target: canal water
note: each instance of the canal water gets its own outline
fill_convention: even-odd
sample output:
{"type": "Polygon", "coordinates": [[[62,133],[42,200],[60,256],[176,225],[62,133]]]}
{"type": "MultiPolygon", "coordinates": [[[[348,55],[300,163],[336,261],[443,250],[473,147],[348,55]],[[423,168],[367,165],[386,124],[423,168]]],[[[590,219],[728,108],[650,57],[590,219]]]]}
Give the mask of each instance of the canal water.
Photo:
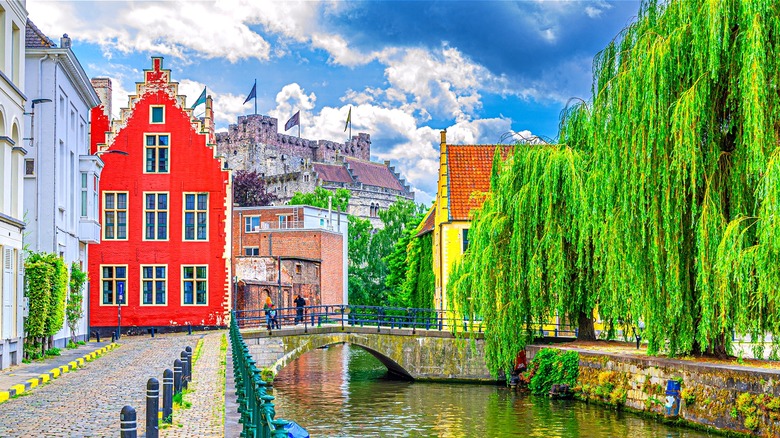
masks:
{"type": "Polygon", "coordinates": [[[484,437],[492,438],[513,437],[616,437],[647,438],[666,437],[695,438],[711,436],[702,432],[670,426],[632,414],[619,412],[575,401],[550,400],[532,396],[502,386],[492,385],[404,382],[389,378],[385,367],[361,347],[339,345],[312,351],[305,354],[282,370],[274,383],[278,417],[294,420],[308,430],[312,437],[484,437]]]}

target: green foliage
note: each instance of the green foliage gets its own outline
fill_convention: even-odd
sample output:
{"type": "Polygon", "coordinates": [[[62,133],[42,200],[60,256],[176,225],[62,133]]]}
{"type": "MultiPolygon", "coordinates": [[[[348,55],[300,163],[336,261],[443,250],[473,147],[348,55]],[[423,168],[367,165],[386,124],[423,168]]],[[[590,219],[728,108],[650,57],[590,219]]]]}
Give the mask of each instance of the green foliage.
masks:
{"type": "Polygon", "coordinates": [[[696,395],[692,388],[684,388],[681,392],[681,397],[685,402],[686,407],[690,407],[691,406],[695,403],[696,399],[696,395]]]}
{"type": "Polygon", "coordinates": [[[275,378],[276,373],[275,373],[274,369],[270,368],[263,368],[262,370],[261,368],[260,376],[261,380],[268,384],[272,384],[275,378]]]}
{"type": "Polygon", "coordinates": [[[74,349],[78,348],[78,344],[77,344],[71,340],[70,339],[66,346],[67,349],[74,349]]]}
{"type": "Polygon", "coordinates": [[[87,273],[82,271],[79,263],[73,262],[71,266],[70,283],[70,290],[65,310],[67,323],[71,333],[71,342],[75,342],[75,335],[79,321],[83,315],[83,288],[87,281],[87,273]]]}
{"type": "Polygon", "coordinates": [[[68,273],[63,259],[53,254],[48,254],[43,258],[53,267],[53,277],[51,283],[51,290],[49,296],[49,313],[48,311],[45,327],[45,334],[51,336],[55,334],[62,328],[65,318],[65,301],[68,284],[68,273]]]}
{"type": "Polygon", "coordinates": [[[406,302],[402,295],[399,279],[393,278],[389,286],[386,280],[390,272],[388,261],[402,267],[406,263],[400,252],[395,252],[397,243],[409,235],[409,230],[416,228],[422,218],[422,206],[411,201],[399,198],[385,210],[378,211],[384,228],[374,230],[368,220],[350,217],[349,241],[349,303],[357,305],[388,305],[392,302],[399,303],[406,302]]]}
{"type": "Polygon", "coordinates": [[[340,188],[333,191],[320,187],[316,187],[314,192],[306,193],[296,192],[287,204],[290,205],[305,205],[322,208],[328,208],[328,201],[332,196],[331,207],[334,211],[338,210],[346,213],[351,195],[350,190],[340,188]]]}
{"type": "Polygon", "coordinates": [[[433,233],[428,233],[420,237],[412,238],[407,247],[405,277],[400,286],[400,292],[401,302],[409,303],[405,307],[433,309],[435,282],[435,274],[433,270],[433,233]]]}
{"type": "Polygon", "coordinates": [[[51,348],[45,351],[45,356],[60,356],[61,354],[61,349],[54,347],[55,348],[51,348]]]}
{"type": "Polygon", "coordinates": [[[28,299],[29,303],[29,312],[28,316],[25,320],[25,331],[27,339],[24,351],[29,352],[27,346],[33,343],[39,343],[36,339],[41,338],[45,333],[46,322],[48,317],[50,304],[49,297],[51,289],[52,280],[54,276],[54,268],[42,258],[40,254],[34,253],[25,259],[25,295],[28,299]]]}
{"type": "Polygon", "coordinates": [[[637,18],[595,58],[592,101],[574,104],[563,111],[558,146],[517,146],[515,154],[500,169],[482,209],[476,212],[470,235],[470,248],[463,261],[467,278],[452,293],[452,302],[464,308],[472,294],[486,321],[486,359],[491,370],[507,367],[518,350],[529,340],[528,324],[556,313],[574,316],[596,306],[607,327],[643,320],[649,353],[687,354],[691,352],[730,353],[732,333],[745,333],[758,340],[771,339],[773,350],[780,344],[780,301],[778,297],[780,246],[780,93],[775,92],[780,71],[780,2],[770,0],[697,2],[672,0],[643,2],[637,18]]]}
{"type": "Polygon", "coordinates": [[[539,351],[534,357],[529,366],[529,372],[530,378],[529,389],[535,395],[544,396],[548,395],[552,385],[557,384],[565,384],[572,388],[576,383],[579,370],[579,354],[574,351],[567,351],[546,348],[539,351]]]}

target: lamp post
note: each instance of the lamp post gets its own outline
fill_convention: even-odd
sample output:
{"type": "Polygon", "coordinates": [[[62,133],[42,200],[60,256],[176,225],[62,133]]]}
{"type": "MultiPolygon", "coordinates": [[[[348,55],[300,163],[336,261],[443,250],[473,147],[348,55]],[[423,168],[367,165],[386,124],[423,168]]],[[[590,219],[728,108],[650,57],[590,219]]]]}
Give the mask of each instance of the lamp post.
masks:
{"type": "Polygon", "coordinates": [[[117,283],[117,308],[118,322],[116,340],[119,340],[121,333],[121,306],[124,299],[124,282],[121,281],[117,283]]]}
{"type": "Polygon", "coordinates": [[[639,321],[635,327],[634,328],[634,333],[636,340],[636,348],[639,349],[640,347],[641,339],[643,330],[645,329],[645,325],[643,321],[639,321]]]}

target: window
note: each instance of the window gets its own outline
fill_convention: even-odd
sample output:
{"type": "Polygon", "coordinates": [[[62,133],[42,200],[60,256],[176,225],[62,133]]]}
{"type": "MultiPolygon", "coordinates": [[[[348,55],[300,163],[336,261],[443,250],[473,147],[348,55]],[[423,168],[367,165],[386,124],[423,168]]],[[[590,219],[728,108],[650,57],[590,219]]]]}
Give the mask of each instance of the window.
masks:
{"type": "Polygon", "coordinates": [[[127,240],[127,215],[128,211],[127,202],[127,192],[104,192],[104,202],[103,207],[104,211],[103,238],[107,240],[127,240]]]}
{"type": "Polygon", "coordinates": [[[151,106],[150,117],[150,123],[155,124],[161,124],[165,122],[165,117],[164,106],[151,106]]]}
{"type": "Polygon", "coordinates": [[[98,218],[98,203],[99,183],[99,179],[97,175],[93,175],[93,201],[92,218],[98,218]]]}
{"type": "Polygon", "coordinates": [[[127,266],[101,266],[102,301],[102,305],[116,305],[121,297],[121,304],[126,306],[127,302],[126,288],[127,280],[127,266]]]}
{"type": "Polygon", "coordinates": [[[147,134],[145,137],[145,156],[146,158],[145,173],[167,173],[169,169],[168,161],[169,157],[169,135],[165,134],[147,134]]]}
{"type": "Polygon", "coordinates": [[[260,224],[260,217],[258,216],[253,216],[251,217],[246,217],[245,220],[245,232],[250,232],[259,230],[260,224]]]}
{"type": "Polygon", "coordinates": [[[184,196],[184,240],[207,240],[207,225],[208,193],[203,193],[193,194],[187,193],[184,196]]]}
{"type": "Polygon", "coordinates": [[[280,216],[278,217],[279,227],[280,229],[284,229],[287,228],[287,216],[280,216]]]}
{"type": "Polygon", "coordinates": [[[207,266],[183,266],[182,305],[207,305],[207,266]]]}
{"type": "Polygon", "coordinates": [[[244,255],[249,256],[259,256],[259,248],[257,247],[245,247],[244,250],[244,255]]]}
{"type": "Polygon", "coordinates": [[[144,209],[145,213],[145,227],[144,240],[167,240],[168,205],[166,193],[146,193],[144,209]]]}
{"type": "Polygon", "coordinates": [[[34,176],[35,174],[35,160],[31,158],[29,159],[25,159],[24,164],[25,162],[25,171],[24,175],[27,176],[34,176]]]}
{"type": "Polygon", "coordinates": [[[315,265],[314,268],[314,277],[318,279],[319,277],[320,279],[320,267],[319,265],[315,265]]]}
{"type": "Polygon", "coordinates": [[[305,182],[309,182],[309,174],[304,174],[303,177],[303,181],[305,182]]]}
{"type": "Polygon", "coordinates": [[[468,237],[468,233],[469,229],[463,229],[462,232],[462,252],[465,252],[468,248],[469,242],[468,237]]]}
{"type": "Polygon", "coordinates": [[[296,263],[295,266],[295,274],[300,275],[302,272],[302,266],[300,263],[296,263]]]}
{"type": "Polygon", "coordinates": [[[82,172],[81,175],[81,217],[87,217],[87,201],[88,197],[87,188],[88,177],[87,173],[82,172]]]}
{"type": "Polygon", "coordinates": [[[166,266],[141,266],[142,276],[142,305],[166,305],[166,266]]]}

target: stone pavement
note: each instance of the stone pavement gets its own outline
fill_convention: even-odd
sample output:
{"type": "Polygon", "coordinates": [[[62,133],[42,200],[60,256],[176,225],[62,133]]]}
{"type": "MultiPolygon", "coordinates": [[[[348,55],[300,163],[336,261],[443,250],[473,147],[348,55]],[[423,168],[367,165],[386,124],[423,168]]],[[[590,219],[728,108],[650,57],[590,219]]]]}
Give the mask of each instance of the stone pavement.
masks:
{"type": "MultiPolygon", "coordinates": [[[[122,337],[118,342],[121,347],[32,391],[0,404],[0,437],[78,437],[119,436],[119,412],[124,405],[130,405],[136,408],[140,437],[144,431],[146,381],[153,376],[162,382],[162,374],[165,368],[173,368],[173,362],[187,345],[194,348],[201,335],[170,334],[154,337],[122,337]]],[[[206,362],[206,350],[199,359],[206,362]]]]}
{"type": "Polygon", "coordinates": [[[226,330],[204,335],[200,351],[193,351],[193,357],[199,355],[194,364],[193,373],[193,379],[187,388],[191,391],[184,395],[184,400],[192,403],[191,408],[179,409],[175,410],[173,414],[173,425],[160,430],[160,437],[216,437],[223,436],[224,431],[225,397],[225,352],[220,349],[221,343],[227,334],[226,330]]]}

